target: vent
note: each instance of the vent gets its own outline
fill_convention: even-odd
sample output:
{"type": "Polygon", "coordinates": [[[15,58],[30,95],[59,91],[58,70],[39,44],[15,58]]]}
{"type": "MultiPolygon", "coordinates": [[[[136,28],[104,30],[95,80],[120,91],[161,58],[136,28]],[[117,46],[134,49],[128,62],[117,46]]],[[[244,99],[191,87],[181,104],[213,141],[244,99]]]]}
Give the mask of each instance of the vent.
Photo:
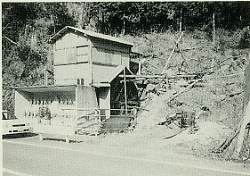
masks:
{"type": "Polygon", "coordinates": [[[77,85],[84,85],[84,79],[82,77],[81,79],[77,79],[77,85]]]}

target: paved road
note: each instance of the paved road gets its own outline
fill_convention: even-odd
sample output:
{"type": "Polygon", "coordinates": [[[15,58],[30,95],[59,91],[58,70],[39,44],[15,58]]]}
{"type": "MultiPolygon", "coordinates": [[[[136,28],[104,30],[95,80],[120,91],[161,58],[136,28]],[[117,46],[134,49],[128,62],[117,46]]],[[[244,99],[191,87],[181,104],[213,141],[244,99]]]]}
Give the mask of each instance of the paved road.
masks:
{"type": "Polygon", "coordinates": [[[82,150],[78,150],[73,147],[59,148],[48,146],[16,142],[10,141],[3,141],[3,161],[4,175],[45,175],[62,176],[60,175],[71,176],[83,175],[98,176],[98,175],[105,176],[113,176],[111,175],[120,176],[131,175],[133,176],[138,175],[140,176],[145,175],[149,176],[154,175],[169,175],[173,176],[177,175],[184,176],[202,176],[206,175],[211,176],[223,176],[250,175],[250,169],[248,173],[246,170],[226,169],[211,167],[198,167],[202,165],[201,160],[188,163],[168,160],[170,161],[155,160],[138,157],[131,158],[131,157],[111,155],[107,153],[95,153],[82,150]],[[190,163],[194,163],[191,166],[190,163]]]}

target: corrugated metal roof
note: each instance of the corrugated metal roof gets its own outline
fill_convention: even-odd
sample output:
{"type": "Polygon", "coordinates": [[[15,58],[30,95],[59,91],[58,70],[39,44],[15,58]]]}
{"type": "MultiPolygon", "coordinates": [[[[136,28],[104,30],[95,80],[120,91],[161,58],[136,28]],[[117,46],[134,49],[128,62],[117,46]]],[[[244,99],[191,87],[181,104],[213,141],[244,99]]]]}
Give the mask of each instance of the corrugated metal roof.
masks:
{"type": "Polygon", "coordinates": [[[87,30],[85,30],[69,26],[67,26],[62,29],[56,34],[52,37],[50,39],[50,43],[54,43],[57,40],[68,31],[72,30],[76,32],[79,32],[85,35],[87,35],[91,37],[98,38],[105,40],[106,40],[119,43],[131,46],[133,46],[133,44],[129,42],[122,40],[118,38],[107,35],[106,35],[99,33],[87,30]]]}

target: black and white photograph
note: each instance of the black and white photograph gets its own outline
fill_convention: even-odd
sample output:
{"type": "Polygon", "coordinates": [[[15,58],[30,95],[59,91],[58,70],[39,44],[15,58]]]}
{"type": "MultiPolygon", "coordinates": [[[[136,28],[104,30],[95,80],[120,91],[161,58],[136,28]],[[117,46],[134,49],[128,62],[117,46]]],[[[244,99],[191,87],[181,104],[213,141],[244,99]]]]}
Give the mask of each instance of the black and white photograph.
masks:
{"type": "Polygon", "coordinates": [[[54,1],[1,1],[2,72],[2,113],[1,172],[2,176],[250,176],[250,1],[54,1]]]}

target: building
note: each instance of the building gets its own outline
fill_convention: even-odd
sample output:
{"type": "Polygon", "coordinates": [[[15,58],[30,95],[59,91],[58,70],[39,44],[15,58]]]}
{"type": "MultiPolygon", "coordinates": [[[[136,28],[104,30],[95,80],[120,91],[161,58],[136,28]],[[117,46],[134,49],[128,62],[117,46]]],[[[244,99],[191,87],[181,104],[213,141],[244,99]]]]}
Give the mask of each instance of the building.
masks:
{"type": "MultiPolygon", "coordinates": [[[[119,77],[120,73],[124,75],[133,74],[130,70],[130,55],[133,44],[110,36],[90,31],[79,29],[74,27],[66,26],[51,38],[50,42],[53,46],[53,51],[54,59],[53,63],[54,69],[54,85],[50,85],[27,87],[19,87],[15,88],[15,115],[18,117],[23,117],[27,119],[32,119],[32,123],[37,126],[34,131],[49,133],[53,133],[57,131],[67,132],[66,127],[69,127],[67,133],[74,133],[98,115],[102,114],[102,119],[106,119],[114,114],[118,114],[117,110],[112,109],[127,109],[129,103],[135,104],[138,99],[137,90],[135,84],[119,77]]],[[[134,74],[137,69],[133,69],[134,74]]]]}

